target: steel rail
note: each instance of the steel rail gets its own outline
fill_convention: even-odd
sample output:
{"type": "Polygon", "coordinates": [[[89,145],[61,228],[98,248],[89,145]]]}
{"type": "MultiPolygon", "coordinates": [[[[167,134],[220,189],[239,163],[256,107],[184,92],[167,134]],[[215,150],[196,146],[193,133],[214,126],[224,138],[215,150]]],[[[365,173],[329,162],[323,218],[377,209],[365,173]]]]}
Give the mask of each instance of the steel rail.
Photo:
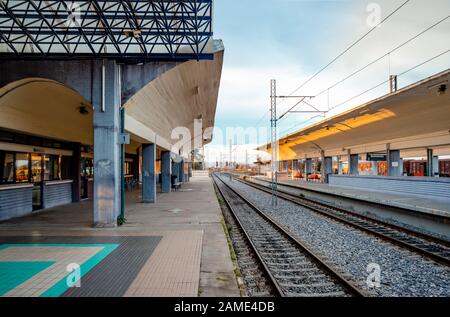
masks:
{"type": "MultiPolygon", "coordinates": [[[[401,231],[410,234],[415,235],[423,239],[428,240],[435,243],[443,245],[450,248],[450,241],[446,240],[421,232],[416,231],[394,224],[383,221],[379,219],[374,218],[335,206],[332,206],[328,204],[308,198],[304,197],[299,197],[287,192],[282,192],[286,194],[297,198],[329,208],[333,208],[341,212],[346,213],[353,216],[358,217],[365,219],[369,221],[377,222],[393,229],[401,231]]],[[[285,187],[295,189],[301,191],[314,192],[333,197],[342,197],[337,194],[325,192],[317,192],[312,189],[301,187],[296,186],[292,184],[283,183],[279,183],[278,186],[285,187]]],[[[384,206],[383,204],[369,201],[365,201],[355,197],[355,198],[345,196],[343,198],[367,203],[373,205],[380,206],[384,206]]],[[[408,211],[408,209],[400,207],[394,206],[388,206],[402,211],[408,211]]],[[[256,179],[266,183],[270,183],[269,181],[261,179],[256,179]]],[[[252,184],[259,185],[253,182],[249,182],[252,184]]]]}
{"type": "MultiPolygon", "coordinates": [[[[313,211],[327,217],[350,226],[397,245],[405,248],[434,260],[439,263],[450,267],[450,258],[441,255],[435,252],[432,252],[418,246],[399,239],[384,233],[344,218],[330,211],[323,210],[310,204],[320,205],[319,206],[345,214],[351,217],[358,218],[369,223],[367,225],[372,227],[379,226],[381,230],[385,229],[399,231],[402,233],[437,244],[447,246],[449,242],[444,240],[421,233],[375,219],[362,215],[337,207],[332,206],[324,203],[315,201],[311,199],[296,196],[296,195],[279,190],[279,197],[285,200],[313,211]]],[[[240,179],[236,180],[251,187],[270,194],[270,190],[266,186],[257,184],[240,179]]],[[[296,187],[296,189],[302,189],[297,187],[296,187]]]]}
{"type": "Polygon", "coordinates": [[[285,296],[283,291],[263,259],[257,248],[252,241],[247,231],[242,223],[238,217],[234,207],[232,207],[229,201],[220,187],[217,183],[215,177],[212,177],[214,181],[215,186],[218,190],[224,201],[241,230],[246,240],[250,246],[256,257],[261,266],[263,267],[264,271],[263,273],[267,276],[269,280],[272,284],[273,289],[274,289],[278,296],[283,297],[285,296]]]}
{"type": "Polygon", "coordinates": [[[319,267],[324,271],[342,286],[351,294],[356,297],[366,297],[367,295],[357,287],[353,283],[349,281],[338,272],[329,265],[327,264],[308,247],[274,219],[262,211],[233,188],[222,180],[219,176],[214,175],[213,178],[217,186],[217,178],[223,184],[238,197],[247,205],[253,209],[256,213],[258,215],[268,222],[272,227],[278,231],[297,247],[319,267]]]}

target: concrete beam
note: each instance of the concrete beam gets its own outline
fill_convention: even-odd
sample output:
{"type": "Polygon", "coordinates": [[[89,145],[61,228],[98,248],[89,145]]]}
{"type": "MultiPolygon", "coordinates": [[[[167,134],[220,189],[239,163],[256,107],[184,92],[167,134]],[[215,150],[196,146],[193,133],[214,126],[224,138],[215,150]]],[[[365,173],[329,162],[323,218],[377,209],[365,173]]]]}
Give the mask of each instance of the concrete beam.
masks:
{"type": "Polygon", "coordinates": [[[125,130],[133,135],[133,139],[141,143],[155,143],[160,147],[166,150],[170,151],[172,147],[171,143],[162,137],[156,134],[152,129],[141,122],[132,117],[125,113],[125,130]]]}
{"type": "MultiPolygon", "coordinates": [[[[97,59],[75,60],[40,60],[0,60],[0,66],[1,71],[0,76],[0,88],[11,82],[32,77],[51,79],[67,85],[78,91],[85,99],[93,101],[95,92],[93,88],[97,83],[93,76],[101,61],[97,59]]],[[[121,101],[123,105],[139,91],[154,80],[181,63],[177,62],[152,62],[141,65],[123,65],[122,69],[121,88],[121,101]]]]}

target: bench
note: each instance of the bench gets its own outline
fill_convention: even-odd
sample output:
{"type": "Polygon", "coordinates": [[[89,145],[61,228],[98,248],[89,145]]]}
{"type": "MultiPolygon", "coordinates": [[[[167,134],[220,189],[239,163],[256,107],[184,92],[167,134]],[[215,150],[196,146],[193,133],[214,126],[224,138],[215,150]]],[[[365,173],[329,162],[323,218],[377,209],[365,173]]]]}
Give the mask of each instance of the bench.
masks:
{"type": "Polygon", "coordinates": [[[179,188],[180,190],[182,183],[180,182],[176,182],[172,184],[172,188],[176,189],[174,190],[177,191],[178,191],[179,188]]]}
{"type": "Polygon", "coordinates": [[[178,177],[174,175],[172,175],[171,178],[171,188],[176,190],[174,191],[176,191],[181,188],[182,183],[180,182],[178,182],[178,177]]]}

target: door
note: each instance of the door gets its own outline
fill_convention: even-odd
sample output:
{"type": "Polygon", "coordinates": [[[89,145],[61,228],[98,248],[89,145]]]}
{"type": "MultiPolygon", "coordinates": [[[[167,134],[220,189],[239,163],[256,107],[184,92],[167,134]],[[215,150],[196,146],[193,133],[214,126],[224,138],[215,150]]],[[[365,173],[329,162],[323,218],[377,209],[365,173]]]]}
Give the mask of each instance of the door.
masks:
{"type": "Polygon", "coordinates": [[[43,159],[42,155],[38,154],[31,154],[31,180],[33,184],[33,210],[43,209],[43,178],[44,176],[43,159]]]}

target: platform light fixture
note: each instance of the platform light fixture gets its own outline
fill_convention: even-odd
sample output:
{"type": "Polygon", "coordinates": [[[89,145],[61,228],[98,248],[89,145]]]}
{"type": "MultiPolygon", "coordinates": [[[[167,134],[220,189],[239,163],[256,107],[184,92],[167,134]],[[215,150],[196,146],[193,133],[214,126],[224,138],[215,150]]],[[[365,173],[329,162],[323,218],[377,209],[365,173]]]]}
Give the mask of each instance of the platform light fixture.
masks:
{"type": "Polygon", "coordinates": [[[438,90],[437,94],[438,92],[438,95],[444,95],[446,93],[447,89],[447,85],[443,84],[439,86],[438,90]]]}
{"type": "Polygon", "coordinates": [[[445,80],[445,81],[438,83],[427,88],[432,91],[435,90],[438,96],[443,95],[445,94],[447,90],[448,80],[445,80]]]}
{"type": "Polygon", "coordinates": [[[132,37],[136,39],[140,38],[142,34],[142,31],[140,30],[133,30],[127,29],[129,30],[124,30],[123,32],[126,38],[128,38],[132,37]]]}
{"type": "Polygon", "coordinates": [[[81,115],[85,115],[89,114],[89,112],[85,106],[83,105],[79,107],[78,106],[78,110],[81,115]]]}

